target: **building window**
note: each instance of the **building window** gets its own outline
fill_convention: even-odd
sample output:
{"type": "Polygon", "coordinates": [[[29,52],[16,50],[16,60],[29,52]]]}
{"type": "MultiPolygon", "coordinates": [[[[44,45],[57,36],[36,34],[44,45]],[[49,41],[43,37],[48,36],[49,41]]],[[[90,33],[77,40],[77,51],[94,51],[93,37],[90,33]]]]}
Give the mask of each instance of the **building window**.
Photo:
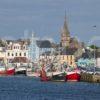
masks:
{"type": "Polygon", "coordinates": [[[12,55],[13,56],[14,56],[13,52],[12,55]]]}
{"type": "Polygon", "coordinates": [[[21,56],[21,53],[18,55],[21,56]]]}
{"type": "Polygon", "coordinates": [[[24,56],[26,56],[26,53],[24,53],[24,56]]]}
{"type": "Polygon", "coordinates": [[[17,52],[16,55],[17,57],[17,52]]]}
{"type": "Polygon", "coordinates": [[[10,56],[10,53],[8,53],[8,56],[10,56]]]}

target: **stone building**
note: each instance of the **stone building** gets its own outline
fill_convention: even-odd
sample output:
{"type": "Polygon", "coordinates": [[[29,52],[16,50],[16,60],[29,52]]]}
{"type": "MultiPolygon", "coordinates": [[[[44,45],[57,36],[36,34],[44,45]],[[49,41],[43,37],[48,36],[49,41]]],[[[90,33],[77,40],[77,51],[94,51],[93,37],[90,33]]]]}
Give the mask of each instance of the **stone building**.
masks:
{"type": "Polygon", "coordinates": [[[70,35],[70,31],[69,31],[66,18],[66,13],[65,15],[64,24],[62,29],[61,30],[61,47],[63,48],[67,48],[65,47],[70,48],[77,48],[77,49],[81,46],[81,42],[80,44],[79,42],[75,37],[71,37],[70,35]]]}
{"type": "Polygon", "coordinates": [[[64,47],[69,47],[70,45],[70,40],[71,36],[70,38],[70,33],[68,29],[66,18],[66,14],[65,17],[65,18],[63,27],[61,31],[61,46],[64,47]]]}
{"type": "Polygon", "coordinates": [[[65,15],[64,24],[62,29],[61,32],[61,39],[60,44],[61,52],[62,52],[64,51],[69,52],[69,50],[73,51],[74,49],[75,51],[73,54],[75,58],[77,58],[81,57],[82,53],[83,53],[82,48],[83,50],[83,44],[76,39],[75,37],[71,37],[70,32],[68,28],[67,22],[66,19],[66,13],[65,15]]]}

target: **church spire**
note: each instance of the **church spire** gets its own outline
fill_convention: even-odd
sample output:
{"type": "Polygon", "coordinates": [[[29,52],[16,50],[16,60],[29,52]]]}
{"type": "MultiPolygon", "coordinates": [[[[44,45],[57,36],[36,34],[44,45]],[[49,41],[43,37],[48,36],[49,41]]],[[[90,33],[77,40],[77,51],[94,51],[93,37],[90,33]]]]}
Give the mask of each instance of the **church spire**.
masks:
{"type": "Polygon", "coordinates": [[[62,47],[69,47],[70,43],[70,33],[68,29],[66,17],[66,13],[65,11],[65,16],[64,23],[61,33],[61,41],[62,47]]]}
{"type": "Polygon", "coordinates": [[[68,29],[67,21],[66,14],[66,10],[65,12],[65,17],[64,21],[63,30],[62,30],[65,35],[66,33],[66,36],[70,36],[70,33],[68,29]]]}

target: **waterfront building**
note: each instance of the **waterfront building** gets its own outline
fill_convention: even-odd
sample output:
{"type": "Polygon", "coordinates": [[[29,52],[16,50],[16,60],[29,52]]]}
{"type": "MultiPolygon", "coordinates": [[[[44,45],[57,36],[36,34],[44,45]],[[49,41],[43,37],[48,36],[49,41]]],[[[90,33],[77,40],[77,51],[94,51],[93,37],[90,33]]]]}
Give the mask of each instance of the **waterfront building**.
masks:
{"type": "Polygon", "coordinates": [[[77,49],[81,47],[82,45],[82,43],[78,41],[75,37],[71,37],[70,32],[68,28],[67,18],[66,17],[66,13],[65,15],[64,24],[62,29],[61,30],[61,42],[60,40],[61,44],[62,49],[63,48],[67,48],[65,47],[70,48],[77,48],[77,49]]]}
{"type": "Polygon", "coordinates": [[[24,57],[28,59],[28,52],[27,43],[24,41],[7,41],[6,52],[6,58],[8,63],[12,62],[15,58],[19,58],[18,59],[22,57],[23,58],[24,57]]]}
{"type": "Polygon", "coordinates": [[[33,62],[34,62],[38,61],[42,59],[42,60],[45,59],[43,60],[51,58],[50,56],[52,51],[54,50],[52,46],[52,43],[48,40],[39,40],[33,35],[35,34],[32,34],[32,38],[30,39],[30,43],[28,51],[29,53],[29,59],[33,62]]]}
{"type": "Polygon", "coordinates": [[[29,65],[28,61],[29,63],[29,59],[26,57],[14,57],[14,60],[13,58],[11,62],[14,66],[15,65],[16,68],[28,66],[29,65]]]}
{"type": "Polygon", "coordinates": [[[41,40],[43,41],[38,41],[38,45],[40,50],[40,53],[39,60],[42,61],[47,64],[48,63],[49,63],[53,60],[54,56],[53,52],[55,51],[55,50],[52,45],[52,43],[48,40],[41,40]]]}
{"type": "Polygon", "coordinates": [[[69,29],[68,31],[68,27],[66,19],[66,15],[65,13],[65,18],[63,27],[61,31],[61,46],[64,47],[69,47],[70,45],[70,38],[71,40],[69,29]]]}
{"type": "Polygon", "coordinates": [[[98,49],[96,53],[96,66],[100,68],[100,49],[98,49]]]}
{"type": "Polygon", "coordinates": [[[69,66],[76,67],[76,58],[74,54],[76,51],[76,49],[72,49],[70,48],[68,49],[67,47],[67,50],[65,49],[64,48],[62,52],[61,50],[60,59],[61,64],[65,63],[69,66]]]}
{"type": "Polygon", "coordinates": [[[87,68],[95,67],[95,59],[93,58],[89,59],[91,58],[81,58],[79,59],[78,59],[77,63],[78,67],[82,67],[87,68]]]}
{"type": "Polygon", "coordinates": [[[97,67],[99,67],[100,69],[100,57],[98,57],[97,60],[97,67]]]}
{"type": "Polygon", "coordinates": [[[39,58],[39,48],[37,44],[37,40],[35,36],[34,35],[33,33],[32,36],[30,40],[30,44],[28,48],[28,56],[31,62],[34,62],[38,60],[39,58]]]}
{"type": "Polygon", "coordinates": [[[88,48],[84,49],[84,53],[82,54],[81,58],[77,60],[77,65],[80,67],[89,68],[93,67],[91,68],[96,67],[100,67],[100,50],[99,49],[95,50],[95,51],[90,48],[86,47],[88,48]]]}
{"type": "Polygon", "coordinates": [[[75,37],[71,37],[68,27],[68,24],[66,18],[66,13],[65,15],[64,24],[62,29],[61,32],[61,39],[60,46],[61,50],[60,48],[61,54],[61,63],[64,62],[65,62],[70,66],[76,66],[75,59],[76,61],[76,59],[81,57],[83,53],[83,47],[84,49],[83,44],[84,43],[79,42],[75,37]]]}

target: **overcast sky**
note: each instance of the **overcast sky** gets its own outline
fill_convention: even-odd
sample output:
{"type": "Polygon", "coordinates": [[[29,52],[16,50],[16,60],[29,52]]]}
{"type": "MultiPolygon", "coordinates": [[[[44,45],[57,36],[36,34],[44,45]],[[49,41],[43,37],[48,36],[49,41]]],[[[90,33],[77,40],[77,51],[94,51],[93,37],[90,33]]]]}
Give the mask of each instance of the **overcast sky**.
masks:
{"type": "Polygon", "coordinates": [[[74,37],[74,36],[78,38],[82,41],[86,42],[90,41],[90,39],[94,37],[96,40],[94,41],[99,41],[100,43],[100,0],[0,0],[0,37],[11,39],[15,38],[14,39],[20,38],[24,36],[24,32],[26,34],[25,37],[27,37],[33,31],[35,32],[36,36],[47,38],[52,38],[56,41],[59,40],[61,28],[63,26],[65,11],[66,9],[67,19],[68,25],[71,36],[74,37]],[[92,26],[97,26],[95,27],[92,26]]]}

